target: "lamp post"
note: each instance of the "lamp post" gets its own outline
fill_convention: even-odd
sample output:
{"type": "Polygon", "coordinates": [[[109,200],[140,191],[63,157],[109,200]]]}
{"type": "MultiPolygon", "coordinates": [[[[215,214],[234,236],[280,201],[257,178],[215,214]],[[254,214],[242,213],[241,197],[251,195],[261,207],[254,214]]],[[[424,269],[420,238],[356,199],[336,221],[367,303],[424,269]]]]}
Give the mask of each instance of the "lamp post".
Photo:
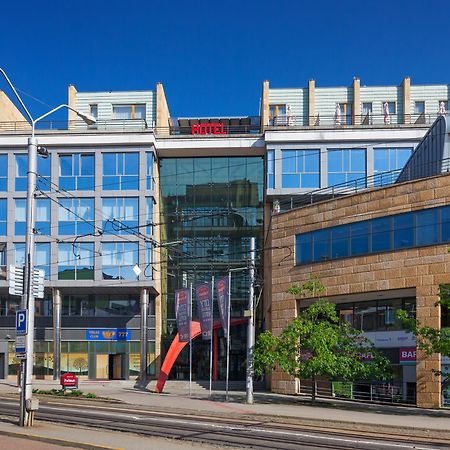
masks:
{"type": "Polygon", "coordinates": [[[19,426],[31,426],[33,421],[32,404],[32,378],[33,366],[35,301],[33,290],[34,256],[35,214],[35,199],[37,168],[37,153],[47,158],[48,154],[46,149],[38,147],[38,142],[35,136],[35,129],[37,123],[60,109],[65,108],[72,110],[89,125],[95,123],[96,119],[89,114],[81,113],[68,105],[63,104],[53,109],[34,120],[30,113],[10,80],[4,70],[0,68],[0,72],[6,80],[26,114],[31,126],[31,137],[28,138],[28,163],[27,186],[26,231],[24,277],[23,292],[21,308],[28,310],[28,331],[26,337],[26,359],[22,361],[22,371],[20,403],[20,413],[19,426]]]}

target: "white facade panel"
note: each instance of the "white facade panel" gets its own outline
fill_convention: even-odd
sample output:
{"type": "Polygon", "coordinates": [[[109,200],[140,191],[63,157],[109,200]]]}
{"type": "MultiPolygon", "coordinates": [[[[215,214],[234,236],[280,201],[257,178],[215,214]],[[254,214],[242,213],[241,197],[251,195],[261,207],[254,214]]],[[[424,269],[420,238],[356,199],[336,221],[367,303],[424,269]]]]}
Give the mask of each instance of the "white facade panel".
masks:
{"type": "MultiPolygon", "coordinates": [[[[146,105],[146,115],[145,119],[147,127],[154,127],[156,123],[156,100],[154,91],[122,91],[120,92],[77,92],[76,97],[76,108],[82,112],[90,113],[90,105],[97,105],[98,111],[98,121],[97,128],[101,130],[103,126],[109,130],[116,128],[126,129],[138,127],[145,128],[144,121],[138,120],[118,120],[113,123],[113,105],[146,105]]],[[[86,128],[86,124],[77,121],[77,128],[86,128]]]]}
{"type": "Polygon", "coordinates": [[[316,88],[315,93],[315,114],[320,116],[320,123],[332,123],[334,119],[336,110],[336,104],[338,103],[341,105],[348,103],[353,104],[353,91],[352,87],[339,87],[335,88],[316,88]]]}
{"type": "Polygon", "coordinates": [[[449,85],[418,85],[416,86],[411,86],[410,112],[412,116],[412,123],[419,119],[419,114],[416,113],[416,102],[425,102],[425,109],[424,113],[428,116],[428,123],[432,122],[435,117],[436,119],[439,108],[439,103],[442,101],[449,101],[449,85]]]}
{"type": "Polygon", "coordinates": [[[308,108],[308,88],[298,88],[294,89],[269,89],[269,104],[280,104],[288,106],[291,106],[291,115],[297,118],[296,123],[305,125],[307,124],[308,108]],[[301,118],[304,120],[299,120],[301,118]]]}
{"type": "Polygon", "coordinates": [[[390,117],[392,123],[402,123],[403,117],[403,92],[401,86],[378,86],[370,87],[362,86],[360,90],[361,112],[363,103],[372,103],[372,116],[374,124],[382,124],[384,121],[384,113],[383,106],[385,102],[395,102],[395,107],[396,113],[390,117]]]}

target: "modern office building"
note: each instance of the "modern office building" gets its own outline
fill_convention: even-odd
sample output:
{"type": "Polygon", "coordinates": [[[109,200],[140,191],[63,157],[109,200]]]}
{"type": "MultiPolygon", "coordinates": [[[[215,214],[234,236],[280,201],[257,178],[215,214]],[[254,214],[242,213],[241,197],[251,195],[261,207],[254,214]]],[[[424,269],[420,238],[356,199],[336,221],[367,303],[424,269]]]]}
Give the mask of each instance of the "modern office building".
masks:
{"type": "MultiPolygon", "coordinates": [[[[396,182],[386,186],[371,186],[356,194],[340,192],[337,197],[322,200],[274,214],[271,220],[270,231],[272,251],[265,262],[271,267],[271,329],[278,334],[290,319],[311,303],[312,299],[296,298],[286,292],[289,286],[307,281],[312,274],[320,277],[327,289],[327,298],[336,303],[340,317],[365,333],[392,361],[393,382],[387,387],[395,400],[413,402],[422,407],[439,407],[441,402],[441,379],[431,371],[441,369],[439,355],[429,356],[418,350],[416,359],[416,343],[413,335],[404,331],[395,319],[395,309],[404,309],[417,318],[422,325],[438,328],[448,325],[448,310],[438,305],[440,285],[450,285],[450,256],[448,250],[450,239],[450,208],[449,204],[450,162],[450,121],[445,117],[440,117],[422,140],[404,168],[398,173],[396,182]]],[[[299,392],[302,384],[276,372],[272,374],[272,389],[281,392],[299,392]]],[[[369,396],[386,395],[387,383],[371,385],[363,381],[354,384],[355,392],[369,396]]],[[[445,365],[443,360],[442,370],[449,371],[445,365]]],[[[327,388],[331,395],[331,382],[327,388]]]]}
{"type": "MultiPolygon", "coordinates": [[[[59,359],[61,371],[69,370],[91,378],[127,378],[143,371],[155,378],[176,333],[174,290],[232,272],[232,319],[243,319],[232,329],[231,380],[244,378],[246,334],[245,316],[249,291],[248,266],[250,237],[257,238],[257,264],[258,326],[270,328],[276,323],[274,266],[271,262],[274,240],[278,239],[273,227],[288,214],[272,215],[296,206],[391,184],[435,119],[448,109],[448,85],[412,85],[408,77],[398,86],[365,87],[355,78],[350,87],[320,88],[311,80],[306,88],[276,89],[263,82],[259,116],[211,117],[172,117],[161,82],[153,90],[117,92],[78,92],[74,86],[68,86],[68,105],[97,117],[96,125],[86,125],[71,111],[62,129],[38,130],[39,143],[50,149],[50,159],[39,161],[36,238],[37,265],[46,271],[46,299],[37,303],[35,374],[51,377],[59,359]],[[61,338],[61,351],[53,344],[61,338]],[[56,327],[61,310],[61,330],[56,327]]],[[[20,299],[8,296],[7,266],[23,263],[26,173],[25,143],[29,132],[25,120],[6,96],[0,93],[0,156],[4,161],[0,175],[0,200],[4,205],[0,228],[3,248],[0,314],[0,367],[4,361],[3,375],[14,375],[17,365],[14,356],[14,314],[20,299]]],[[[194,340],[194,379],[208,379],[207,346],[198,339],[194,340]]],[[[214,334],[215,363],[214,379],[223,379],[225,343],[221,329],[214,334]]],[[[187,375],[187,354],[182,353],[168,376],[183,380],[187,375]]],[[[291,318],[292,308],[282,316],[291,318]]]]}

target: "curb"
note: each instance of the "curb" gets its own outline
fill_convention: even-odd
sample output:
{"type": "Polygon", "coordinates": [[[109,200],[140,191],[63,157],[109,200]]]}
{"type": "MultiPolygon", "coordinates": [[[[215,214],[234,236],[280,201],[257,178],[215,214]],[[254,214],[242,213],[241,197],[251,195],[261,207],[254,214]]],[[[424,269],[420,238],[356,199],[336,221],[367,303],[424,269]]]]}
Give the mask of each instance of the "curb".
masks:
{"type": "Polygon", "coordinates": [[[2,430],[1,432],[3,436],[5,436],[47,443],[67,447],[71,447],[79,449],[90,450],[125,450],[117,447],[112,447],[99,445],[90,443],[71,441],[39,435],[21,433],[19,432],[8,431],[2,430]]]}

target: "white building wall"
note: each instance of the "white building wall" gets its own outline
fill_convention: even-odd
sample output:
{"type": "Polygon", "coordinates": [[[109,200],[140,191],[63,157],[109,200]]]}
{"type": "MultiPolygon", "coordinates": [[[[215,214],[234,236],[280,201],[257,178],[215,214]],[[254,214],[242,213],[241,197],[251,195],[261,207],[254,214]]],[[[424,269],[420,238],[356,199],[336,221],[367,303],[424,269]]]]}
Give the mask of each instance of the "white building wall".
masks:
{"type": "Polygon", "coordinates": [[[308,107],[308,88],[282,89],[269,89],[269,104],[283,104],[291,106],[291,115],[297,118],[295,123],[299,125],[307,125],[308,107]]]}
{"type": "Polygon", "coordinates": [[[418,119],[415,113],[415,101],[425,101],[425,114],[430,116],[430,118],[436,117],[439,110],[439,105],[440,101],[448,101],[449,97],[449,85],[411,85],[411,97],[410,110],[412,117],[412,123],[414,123],[414,119],[418,119]]]}
{"type": "MultiPolygon", "coordinates": [[[[98,121],[97,128],[100,129],[103,127],[107,129],[122,128],[126,129],[139,127],[142,128],[144,124],[140,120],[132,121],[122,121],[120,120],[113,122],[113,105],[121,105],[142,104],[146,104],[146,121],[148,127],[154,127],[156,122],[156,100],[154,91],[124,91],[120,92],[77,92],[76,97],[76,109],[82,112],[90,113],[90,105],[94,104],[98,105],[98,121]]],[[[77,128],[86,128],[86,125],[82,122],[77,121],[77,128]]]]}
{"type": "Polygon", "coordinates": [[[396,102],[396,114],[391,117],[391,123],[402,123],[403,119],[403,92],[401,86],[376,86],[370,87],[362,86],[360,90],[361,112],[362,110],[362,104],[368,102],[372,102],[372,115],[374,124],[380,124],[384,123],[384,117],[383,104],[386,102],[396,102]]]}
{"type": "Polygon", "coordinates": [[[316,88],[315,93],[315,116],[320,115],[320,124],[333,124],[336,110],[336,103],[342,104],[345,103],[353,104],[353,91],[352,87],[338,87],[334,88],[316,88]]]}

